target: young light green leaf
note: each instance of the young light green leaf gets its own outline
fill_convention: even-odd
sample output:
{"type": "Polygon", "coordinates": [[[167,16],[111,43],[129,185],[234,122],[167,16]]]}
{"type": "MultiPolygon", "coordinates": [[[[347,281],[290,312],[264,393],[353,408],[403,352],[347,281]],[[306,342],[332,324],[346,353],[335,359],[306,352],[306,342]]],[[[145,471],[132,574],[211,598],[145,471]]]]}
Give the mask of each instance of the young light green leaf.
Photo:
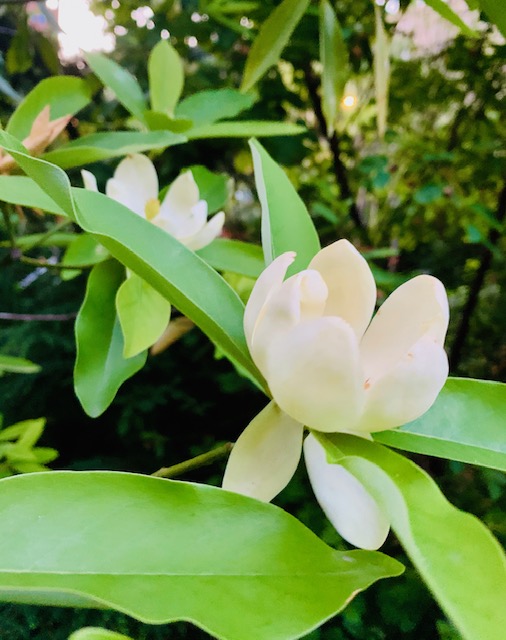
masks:
{"type": "Polygon", "coordinates": [[[478,4],[489,19],[492,22],[496,25],[506,38],[506,3],[495,0],[479,0],[478,4]]]}
{"type": "Polygon", "coordinates": [[[200,91],[186,98],[179,103],[176,109],[176,116],[191,119],[194,126],[200,126],[221,120],[235,117],[245,110],[249,109],[255,103],[255,97],[251,94],[242,93],[235,89],[227,88],[200,91]]]}
{"type": "Polygon", "coordinates": [[[248,91],[264,74],[270,67],[277,63],[283,50],[300,20],[304,14],[309,4],[309,0],[283,0],[272,12],[262,25],[258,34],[251,48],[246,63],[241,88],[242,93],[248,91]]]}
{"type": "MultiPolygon", "coordinates": [[[[447,20],[460,29],[463,34],[470,37],[476,37],[477,33],[466,24],[460,17],[460,16],[451,9],[447,2],[443,0],[425,0],[425,3],[445,19],[447,20]]],[[[495,4],[500,5],[502,1],[498,2],[495,0],[480,0],[482,5],[488,2],[495,4]]]]}
{"type": "Polygon", "coordinates": [[[238,138],[261,137],[284,136],[298,135],[303,133],[307,130],[302,126],[287,122],[257,121],[223,121],[194,127],[184,132],[187,140],[218,138],[238,138]]]}
{"type": "Polygon", "coordinates": [[[152,346],[160,337],[166,328],[170,318],[171,308],[170,303],[146,282],[136,274],[132,273],[126,278],[117,291],[116,300],[116,308],[124,338],[124,349],[123,354],[125,358],[131,358],[152,346]]]}
{"type": "Polygon", "coordinates": [[[8,372],[11,373],[21,373],[30,374],[39,372],[41,368],[40,366],[26,359],[22,358],[0,354],[0,373],[8,372]]]}
{"type": "Polygon", "coordinates": [[[103,413],[113,400],[122,383],[137,372],[146,363],[147,351],[127,359],[123,357],[124,341],[115,307],[116,292],[124,278],[124,269],[118,262],[110,260],[96,265],[90,273],[85,297],[77,318],[75,328],[76,334],[77,354],[74,372],[74,380],[75,392],[87,414],[94,418],[103,413]]]}
{"type": "Polygon", "coordinates": [[[186,142],[187,138],[185,136],[168,131],[133,132],[118,131],[93,134],[79,138],[57,149],[51,151],[43,155],[44,159],[65,169],[80,166],[101,160],[124,156],[128,154],[144,152],[153,149],[162,149],[186,142]]]}
{"type": "Polygon", "coordinates": [[[211,243],[197,252],[200,257],[217,270],[234,273],[252,278],[257,278],[265,267],[262,249],[260,246],[232,239],[218,238],[211,243]]]}
{"type": "Polygon", "coordinates": [[[298,256],[288,272],[291,274],[306,268],[313,257],[320,249],[319,239],[315,227],[303,202],[295,190],[289,179],[281,168],[256,140],[251,140],[250,144],[254,165],[256,186],[262,210],[262,243],[266,265],[286,251],[296,251],[298,256]]]}
{"type": "Polygon", "coordinates": [[[62,280],[70,280],[78,275],[82,272],[78,267],[82,265],[94,265],[108,258],[109,254],[105,248],[90,234],[82,234],[78,235],[74,235],[74,238],[67,248],[61,261],[64,264],[77,267],[75,269],[61,270],[60,275],[62,280]]]}
{"type": "Polygon", "coordinates": [[[190,621],[222,640],[291,640],[303,636],[346,606],[351,599],[378,579],[401,574],[402,565],[382,553],[366,551],[339,552],[327,546],[296,519],[275,506],[212,487],[132,474],[109,472],[56,472],[1,480],[0,499],[0,599],[4,601],[72,606],[115,608],[147,623],[164,623],[180,619],[190,621]]]}
{"type": "Polygon", "coordinates": [[[84,627],[74,632],[69,636],[68,640],[133,640],[133,639],[124,635],[106,629],[95,627],[84,627]]]}
{"type": "Polygon", "coordinates": [[[506,384],[481,380],[450,378],[441,392],[432,408],[418,419],[398,429],[374,434],[375,440],[403,450],[446,458],[506,471],[506,384]]]}
{"type": "Polygon", "coordinates": [[[160,40],[151,51],[148,60],[148,72],[151,106],[153,111],[161,112],[173,116],[175,108],[183,89],[184,79],[184,73],[182,61],[174,47],[167,40],[160,40]]]}
{"type": "Polygon", "coordinates": [[[332,457],[359,479],[388,515],[395,533],[414,564],[443,609],[466,640],[502,640],[504,636],[504,603],[506,599],[506,558],[500,545],[487,528],[476,518],[457,509],[448,502],[430,476],[411,461],[377,444],[353,436],[320,434],[319,439],[332,457]],[[337,447],[335,458],[332,445],[337,447]]]}
{"type": "Polygon", "coordinates": [[[103,84],[114,92],[119,102],[134,116],[143,122],[143,112],[148,108],[141,88],[137,81],[131,73],[109,58],[102,54],[97,52],[85,54],[86,62],[103,84]]]}
{"type": "Polygon", "coordinates": [[[40,209],[49,213],[53,213],[59,215],[67,215],[47,194],[39,185],[30,178],[23,176],[7,176],[0,176],[0,201],[31,208],[40,209]]]}
{"type": "Polygon", "coordinates": [[[320,7],[319,22],[320,56],[322,67],[321,89],[322,93],[322,110],[324,114],[327,127],[327,131],[330,136],[333,132],[345,86],[350,74],[348,55],[347,49],[342,35],[341,28],[334,11],[328,0],[321,0],[320,7]]]}
{"type": "Polygon", "coordinates": [[[50,119],[54,120],[67,115],[72,115],[88,104],[92,97],[91,90],[88,84],[80,78],[69,76],[59,76],[44,79],[26,96],[13,113],[6,127],[6,131],[16,138],[22,140],[29,135],[34,120],[48,104],[50,108],[50,119]]]}
{"type": "Polygon", "coordinates": [[[374,48],[374,72],[375,92],[377,115],[377,128],[379,137],[383,138],[385,134],[387,125],[388,105],[390,78],[390,43],[383,24],[383,20],[380,8],[375,4],[374,8],[375,12],[376,36],[374,48]]]}

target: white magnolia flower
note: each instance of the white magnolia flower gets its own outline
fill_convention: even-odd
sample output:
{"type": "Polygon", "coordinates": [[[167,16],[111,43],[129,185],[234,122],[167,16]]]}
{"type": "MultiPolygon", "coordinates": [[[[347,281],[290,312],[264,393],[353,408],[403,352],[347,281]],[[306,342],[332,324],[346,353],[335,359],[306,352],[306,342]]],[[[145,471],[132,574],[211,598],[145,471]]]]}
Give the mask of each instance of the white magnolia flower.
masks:
{"type": "MultiPolygon", "coordinates": [[[[199,199],[199,190],[191,171],[184,172],[172,183],[162,201],[158,201],[159,185],[155,167],[149,158],[140,154],[132,154],[120,162],[112,178],[106,182],[106,195],[123,204],[142,217],[152,222],[176,238],[192,250],[197,250],[209,244],[221,233],[224,222],[224,212],[219,212],[207,222],[207,202],[199,199]]],[[[81,171],[85,187],[97,191],[96,177],[88,171],[81,171]]]]}
{"type": "MultiPolygon", "coordinates": [[[[244,319],[245,334],[252,357],[267,381],[274,401],[256,417],[239,438],[228,463],[223,487],[268,501],[286,486],[296,468],[300,457],[304,425],[320,432],[343,432],[366,437],[371,433],[400,426],[422,415],[434,402],[448,375],[448,362],[443,346],[449,318],[448,302],[443,284],[433,276],[422,275],[409,280],[392,293],[371,321],[376,301],[376,287],[368,264],[349,242],[341,240],[319,251],[306,270],[283,280],[295,254],[286,253],[274,260],[259,277],[247,304],[244,319]]],[[[328,517],[342,536],[357,546],[373,549],[382,544],[388,532],[389,522],[362,485],[340,465],[327,463],[324,450],[313,436],[308,436],[304,446],[307,469],[317,498],[328,517]]]]}

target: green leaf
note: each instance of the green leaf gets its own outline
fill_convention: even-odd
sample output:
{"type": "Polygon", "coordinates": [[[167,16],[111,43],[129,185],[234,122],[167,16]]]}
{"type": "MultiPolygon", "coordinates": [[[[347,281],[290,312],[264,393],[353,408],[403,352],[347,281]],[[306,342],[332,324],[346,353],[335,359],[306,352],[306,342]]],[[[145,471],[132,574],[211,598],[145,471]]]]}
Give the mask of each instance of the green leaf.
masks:
{"type": "Polygon", "coordinates": [[[153,111],[166,113],[172,116],[183,89],[184,79],[184,74],[182,61],[174,47],[167,40],[160,40],[151,51],[148,60],[148,72],[151,104],[153,111]]]}
{"type": "Polygon", "coordinates": [[[320,48],[320,59],[322,66],[321,90],[322,94],[322,108],[325,118],[328,135],[332,134],[338,113],[345,86],[350,74],[348,52],[343,37],[340,25],[333,9],[328,0],[322,0],[320,5],[319,26],[320,48]]]}
{"type": "Polygon", "coordinates": [[[148,108],[141,88],[137,81],[132,74],[111,59],[100,53],[93,52],[85,55],[86,62],[103,84],[114,92],[119,102],[134,116],[143,122],[143,112],[148,108]]]}
{"type": "Polygon", "coordinates": [[[252,45],[246,63],[240,91],[246,92],[259,80],[270,67],[277,63],[296,26],[304,14],[309,4],[309,0],[283,0],[272,12],[262,25],[259,32],[252,45]]]}
{"type": "Polygon", "coordinates": [[[325,434],[320,440],[332,457],[359,479],[388,515],[397,536],[414,564],[443,609],[466,640],[502,640],[504,636],[504,603],[506,599],[506,558],[502,549],[490,532],[478,519],[457,509],[448,502],[430,476],[406,458],[377,444],[352,436],[325,434]],[[333,443],[338,449],[334,452],[329,443],[333,443]]]}
{"type": "Polygon", "coordinates": [[[243,111],[248,109],[255,103],[255,97],[251,94],[242,93],[235,89],[227,88],[201,91],[190,96],[181,101],[176,109],[176,116],[180,117],[187,118],[193,121],[194,126],[200,126],[213,123],[219,120],[236,117],[243,111]]]}
{"type": "Polygon", "coordinates": [[[34,120],[48,104],[50,108],[50,119],[53,120],[68,115],[72,115],[80,110],[90,102],[92,96],[89,85],[82,79],[70,76],[60,76],[44,79],[26,96],[13,113],[6,127],[6,132],[21,140],[29,135],[34,120]]]}
{"type": "Polygon", "coordinates": [[[139,153],[154,149],[162,149],[186,142],[185,136],[168,131],[132,132],[119,131],[115,132],[96,133],[79,138],[61,147],[44,154],[42,158],[63,168],[69,168],[135,153],[139,153]]]}
{"type": "Polygon", "coordinates": [[[388,107],[390,76],[390,43],[384,27],[382,15],[380,8],[375,4],[374,8],[375,12],[375,23],[376,27],[374,51],[374,73],[375,93],[377,116],[376,114],[378,134],[380,138],[384,137],[387,125],[388,107]]]}
{"type": "Polygon", "coordinates": [[[19,422],[6,428],[0,430],[0,442],[3,442],[20,438],[31,428],[35,425],[37,429],[39,426],[41,434],[45,424],[45,418],[40,418],[38,419],[31,419],[19,422]]]}
{"type": "MultiPolygon", "coordinates": [[[[435,11],[442,17],[460,29],[463,34],[470,37],[477,37],[478,34],[464,23],[457,13],[456,14],[444,0],[425,0],[425,3],[435,11]]],[[[489,1],[498,5],[502,3],[502,0],[480,0],[482,5],[489,1]]]]}
{"type": "Polygon", "coordinates": [[[479,0],[479,5],[490,21],[496,25],[506,38],[506,2],[495,0],[479,0]]]}
{"type": "Polygon", "coordinates": [[[74,632],[69,636],[68,640],[132,640],[132,638],[126,636],[106,629],[95,627],[85,627],[74,632]]]}
{"type": "Polygon", "coordinates": [[[118,289],[116,297],[116,308],[124,338],[124,349],[123,354],[125,358],[130,358],[147,349],[155,343],[167,327],[170,318],[171,306],[169,302],[140,277],[132,273],[126,279],[118,289]]]}
{"type": "Polygon", "coordinates": [[[506,406],[506,384],[480,380],[450,378],[441,392],[432,408],[417,420],[397,429],[374,434],[374,439],[381,442],[403,450],[446,458],[506,471],[506,440],[505,436],[506,406]]]}
{"type": "Polygon", "coordinates": [[[321,248],[315,227],[303,202],[295,190],[289,179],[281,168],[256,140],[251,140],[250,144],[254,165],[256,186],[262,210],[262,243],[266,265],[286,251],[296,251],[298,256],[288,272],[292,274],[306,268],[313,257],[321,248]]]}
{"type": "Polygon", "coordinates": [[[77,354],[74,372],[75,392],[87,414],[94,418],[103,413],[113,400],[122,383],[137,372],[145,364],[147,352],[128,359],[123,358],[124,342],[115,307],[115,299],[116,293],[124,277],[124,268],[113,260],[97,264],[90,273],[85,298],[76,320],[75,330],[76,334],[77,354]]]}
{"type": "Polygon", "coordinates": [[[214,173],[210,171],[203,165],[193,165],[188,168],[192,173],[194,179],[198,186],[200,198],[206,201],[208,205],[208,213],[213,213],[224,207],[229,197],[228,183],[228,179],[227,175],[214,173]]]}
{"type": "Polygon", "coordinates": [[[13,373],[23,373],[27,374],[36,373],[41,370],[40,366],[26,359],[22,358],[0,354],[0,372],[2,373],[6,372],[13,373]]]}
{"type": "Polygon", "coordinates": [[[0,201],[31,208],[40,209],[47,212],[59,215],[67,215],[47,194],[39,185],[30,178],[23,176],[12,176],[8,175],[4,176],[0,176],[0,201]]]}
{"type": "Polygon", "coordinates": [[[186,131],[185,134],[188,140],[216,138],[270,137],[275,136],[285,136],[298,135],[306,132],[306,127],[286,122],[259,121],[225,121],[194,127],[186,131]]]}
{"type": "Polygon", "coordinates": [[[262,249],[260,246],[232,239],[216,238],[212,243],[197,251],[198,255],[214,268],[220,271],[224,271],[234,273],[252,278],[257,278],[265,267],[262,249]]]}
{"type": "Polygon", "coordinates": [[[163,623],[183,619],[196,624],[215,637],[230,640],[290,640],[301,637],[345,607],[353,597],[378,579],[401,574],[402,565],[379,552],[361,551],[339,552],[329,547],[292,516],[277,507],[210,486],[179,482],[139,475],[110,472],[54,472],[37,475],[2,479],[0,495],[0,599],[5,601],[57,605],[115,608],[147,623],[163,623]]]}
{"type": "Polygon", "coordinates": [[[94,265],[108,258],[109,254],[105,248],[90,234],[74,235],[74,238],[66,250],[61,262],[70,266],[76,266],[75,269],[62,270],[60,274],[61,280],[70,280],[78,275],[82,272],[78,267],[81,265],[94,265]]]}
{"type": "Polygon", "coordinates": [[[173,118],[166,114],[158,111],[149,110],[144,112],[144,119],[148,127],[152,131],[157,131],[164,130],[171,131],[175,133],[183,133],[193,126],[192,120],[184,118],[173,118]]]}

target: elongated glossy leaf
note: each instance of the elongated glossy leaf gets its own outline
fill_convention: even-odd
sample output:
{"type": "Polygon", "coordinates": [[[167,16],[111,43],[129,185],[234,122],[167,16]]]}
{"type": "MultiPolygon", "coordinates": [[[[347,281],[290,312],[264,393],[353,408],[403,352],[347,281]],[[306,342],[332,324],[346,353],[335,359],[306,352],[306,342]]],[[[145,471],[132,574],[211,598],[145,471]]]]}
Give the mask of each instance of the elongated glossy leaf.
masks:
{"type": "Polygon", "coordinates": [[[208,213],[212,213],[216,212],[224,207],[229,197],[229,190],[228,186],[229,180],[228,176],[211,172],[204,165],[194,165],[187,168],[192,172],[194,179],[198,186],[200,198],[206,201],[208,206],[208,213]]]}
{"type": "Polygon", "coordinates": [[[376,36],[374,48],[374,70],[375,92],[377,115],[377,128],[379,137],[383,138],[385,134],[387,125],[388,106],[390,77],[390,43],[384,27],[382,14],[379,7],[376,4],[374,8],[375,12],[376,36]]]}
{"type": "Polygon", "coordinates": [[[58,76],[42,80],[22,101],[12,115],[6,127],[6,131],[15,137],[21,140],[28,136],[34,120],[46,106],[50,105],[50,116],[52,120],[68,115],[72,115],[87,105],[91,98],[91,91],[89,85],[80,78],[69,76],[58,76]]]}
{"type": "Polygon", "coordinates": [[[258,34],[252,46],[247,59],[240,91],[246,92],[257,82],[270,67],[277,63],[284,48],[298,23],[304,14],[309,4],[309,0],[283,0],[272,12],[262,25],[258,34]]]}
{"type": "Polygon", "coordinates": [[[124,349],[123,354],[125,358],[130,358],[151,347],[160,337],[166,328],[170,318],[171,307],[170,303],[146,282],[133,272],[119,287],[116,297],[116,308],[124,338],[124,349]]]}
{"type": "Polygon", "coordinates": [[[262,249],[260,246],[236,240],[219,238],[197,252],[206,262],[219,271],[225,271],[239,274],[252,278],[257,278],[265,267],[262,249]]]}
{"type": "Polygon", "coordinates": [[[40,366],[24,358],[0,354],[0,374],[4,372],[17,373],[27,373],[25,374],[37,373],[41,368],[40,366]]]}
{"type": "MultiPolygon", "coordinates": [[[[477,36],[476,32],[474,31],[464,23],[458,14],[454,12],[444,0],[425,0],[425,3],[440,15],[447,20],[459,28],[463,34],[473,37],[477,36]]],[[[497,2],[497,0],[492,0],[493,2],[497,2]]]]}
{"type": "Polygon", "coordinates": [[[64,264],[77,267],[74,269],[62,270],[60,274],[61,280],[69,280],[75,277],[81,273],[80,267],[84,265],[94,265],[108,258],[109,254],[105,248],[90,234],[81,234],[79,235],[74,235],[74,239],[69,245],[61,261],[64,264]]]}
{"type": "Polygon", "coordinates": [[[274,259],[286,251],[297,251],[297,257],[289,272],[294,273],[306,268],[310,261],[320,249],[319,239],[313,223],[305,206],[289,179],[281,168],[256,140],[251,140],[250,147],[252,152],[254,165],[256,186],[262,209],[262,243],[265,261],[267,265],[274,259]]]}
{"type": "Polygon", "coordinates": [[[176,116],[180,117],[187,118],[193,121],[194,126],[200,126],[221,120],[235,117],[243,111],[250,108],[254,104],[255,100],[254,95],[242,93],[237,90],[229,88],[201,91],[190,96],[181,101],[176,109],[176,116]]]}
{"type": "Polygon", "coordinates": [[[134,132],[121,131],[115,132],[98,133],[84,136],[61,147],[43,155],[42,158],[63,168],[71,168],[98,161],[134,153],[139,153],[153,149],[161,149],[186,142],[186,137],[169,131],[145,132],[134,132]]]}
{"type": "Polygon", "coordinates": [[[143,112],[148,108],[141,88],[137,81],[132,74],[114,61],[101,53],[94,52],[85,54],[86,62],[102,83],[114,92],[119,102],[133,115],[143,121],[143,112]]]}
{"type": "Polygon", "coordinates": [[[397,448],[444,458],[452,459],[506,471],[506,384],[480,380],[450,378],[431,409],[420,418],[398,429],[375,434],[373,439],[397,448]]]}
{"type": "Polygon", "coordinates": [[[148,59],[148,72],[151,104],[153,111],[163,112],[173,116],[175,108],[183,89],[184,79],[184,74],[182,61],[177,52],[171,44],[164,40],[160,40],[152,50],[148,59]]]}
{"type": "Polygon", "coordinates": [[[478,0],[479,5],[490,21],[496,25],[506,38],[506,3],[498,0],[478,0]]]}
{"type": "Polygon", "coordinates": [[[409,556],[443,609],[466,640],[502,640],[504,636],[504,603],[506,599],[506,557],[498,542],[478,519],[455,508],[448,502],[430,476],[406,458],[377,444],[351,436],[325,434],[323,441],[335,443],[337,450],[327,449],[331,456],[360,480],[389,516],[394,530],[409,556]]]}
{"type": "Polygon", "coordinates": [[[76,631],[69,636],[68,640],[133,640],[133,639],[124,635],[106,629],[95,627],[85,627],[76,631]]]}
{"type": "Polygon", "coordinates": [[[298,135],[307,131],[303,126],[285,122],[279,122],[246,120],[244,121],[225,121],[194,127],[184,132],[188,140],[197,139],[239,137],[266,137],[292,135],[298,135]]]}
{"type": "Polygon", "coordinates": [[[124,341],[115,306],[116,293],[124,278],[124,268],[113,260],[97,264],[90,273],[86,294],[75,324],[77,351],[74,378],[75,391],[86,413],[92,417],[98,416],[110,405],[122,383],[137,372],[144,365],[147,355],[147,351],[128,359],[123,357],[124,341]]]}
{"type": "Polygon", "coordinates": [[[396,561],[380,553],[364,551],[338,552],[326,545],[296,519],[276,507],[212,487],[130,474],[107,472],[56,472],[2,480],[0,495],[0,600],[73,606],[79,605],[115,608],[148,623],[162,623],[180,619],[191,621],[222,640],[288,640],[300,637],[343,608],[354,595],[382,577],[398,575],[403,569],[396,561]]]}
{"type": "Polygon", "coordinates": [[[0,201],[23,206],[33,208],[60,215],[67,215],[41,188],[30,178],[23,176],[0,176],[0,201]]]}
{"type": "Polygon", "coordinates": [[[322,100],[322,108],[325,118],[329,135],[333,132],[345,86],[350,74],[348,52],[342,35],[341,28],[334,11],[328,0],[322,0],[320,6],[319,26],[320,48],[320,59],[322,66],[322,78],[321,82],[322,100]]]}

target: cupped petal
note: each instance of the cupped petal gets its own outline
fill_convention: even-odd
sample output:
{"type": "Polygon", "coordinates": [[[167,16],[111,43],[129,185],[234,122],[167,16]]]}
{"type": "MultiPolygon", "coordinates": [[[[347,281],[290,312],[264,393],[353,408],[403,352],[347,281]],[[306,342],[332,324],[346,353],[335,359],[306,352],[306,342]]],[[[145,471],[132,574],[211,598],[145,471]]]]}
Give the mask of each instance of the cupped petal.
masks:
{"type": "Polygon", "coordinates": [[[365,377],[372,382],[394,367],[398,361],[404,358],[413,345],[423,336],[430,337],[442,346],[444,342],[449,320],[449,310],[446,292],[442,283],[437,279],[428,275],[420,275],[403,284],[389,296],[374,317],[361,342],[361,351],[365,377]]]}
{"type": "Polygon", "coordinates": [[[249,424],[236,442],[229,458],[222,484],[223,488],[267,502],[273,499],[289,482],[296,470],[302,450],[303,426],[281,411],[275,403],[271,401],[249,424]]]}
{"type": "Polygon", "coordinates": [[[350,543],[357,547],[369,550],[376,550],[383,544],[389,532],[390,524],[386,515],[361,483],[349,472],[340,465],[327,463],[326,452],[313,435],[309,435],[304,442],[304,454],[308,475],[317,500],[325,514],[340,535],[350,543]]]}
{"type": "Polygon", "coordinates": [[[278,257],[262,271],[253,288],[245,308],[244,319],[244,330],[249,349],[251,350],[252,339],[257,320],[262,317],[263,308],[266,302],[271,295],[276,293],[282,284],[288,268],[293,262],[296,256],[295,252],[286,252],[278,257]]]}
{"type": "Polygon", "coordinates": [[[324,313],[327,316],[336,316],[345,320],[354,330],[359,341],[364,333],[371,319],[375,306],[377,294],[374,278],[366,261],[349,241],[342,239],[324,248],[312,259],[308,269],[315,269],[321,274],[327,285],[329,293],[324,313]]]}
{"type": "Polygon", "coordinates": [[[139,215],[145,218],[145,207],[148,201],[158,198],[158,179],[154,165],[148,157],[140,154],[133,154],[120,162],[112,178],[106,182],[106,194],[113,199],[123,204],[139,215]]]}
{"type": "Polygon", "coordinates": [[[179,240],[191,250],[195,251],[204,247],[211,243],[213,240],[221,234],[225,220],[225,216],[224,212],[218,212],[192,236],[179,238],[179,240]]]}
{"type": "Polygon", "coordinates": [[[357,431],[374,432],[398,427],[419,417],[432,406],[448,377],[448,358],[443,348],[433,337],[423,336],[412,346],[404,357],[389,371],[370,386],[365,392],[366,400],[364,413],[356,428],[357,431]]]}
{"type": "Polygon", "coordinates": [[[325,432],[352,431],[363,410],[364,395],[363,380],[359,356],[358,342],[351,327],[339,318],[325,317],[304,322],[273,340],[268,351],[264,373],[274,399],[282,409],[296,420],[311,428],[325,432]]]}
{"type": "Polygon", "coordinates": [[[81,170],[81,174],[83,182],[84,188],[93,191],[98,192],[98,187],[96,178],[94,174],[89,171],[85,170],[81,170]]]}
{"type": "Polygon", "coordinates": [[[271,295],[264,305],[261,316],[257,320],[250,348],[252,357],[259,369],[264,372],[271,345],[299,323],[322,317],[328,293],[328,289],[321,275],[316,270],[304,270],[287,279],[281,285],[275,294],[271,295]]]}
{"type": "Polygon", "coordinates": [[[175,213],[188,211],[199,202],[199,190],[191,171],[186,171],[179,175],[172,183],[167,191],[162,203],[161,208],[167,211],[171,211],[175,213]]]}

